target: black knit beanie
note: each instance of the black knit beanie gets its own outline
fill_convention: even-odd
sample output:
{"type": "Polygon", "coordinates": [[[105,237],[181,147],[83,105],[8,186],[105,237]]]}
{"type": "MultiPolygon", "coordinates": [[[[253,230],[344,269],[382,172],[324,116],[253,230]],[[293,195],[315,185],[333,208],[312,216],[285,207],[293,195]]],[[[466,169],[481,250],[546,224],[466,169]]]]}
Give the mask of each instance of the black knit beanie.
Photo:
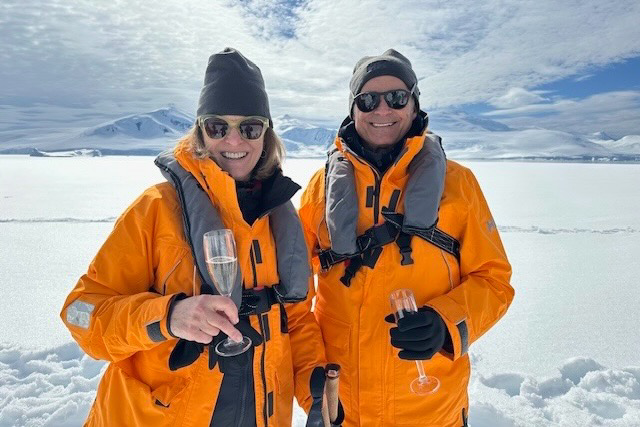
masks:
{"type": "Polygon", "coordinates": [[[417,86],[417,78],[410,62],[405,56],[393,49],[389,49],[379,56],[369,56],[361,58],[355,65],[350,82],[349,115],[351,116],[353,112],[354,100],[355,95],[359,94],[367,81],[379,76],[388,75],[396,77],[403,81],[408,89],[413,90],[413,94],[416,104],[416,109],[419,110],[419,90],[417,86]]]}
{"type": "Polygon", "coordinates": [[[260,69],[252,62],[235,49],[227,47],[223,51],[210,56],[204,79],[204,85],[201,91],[197,113],[197,117],[206,114],[252,116],[262,116],[268,118],[271,124],[271,118],[268,99],[263,78],[260,69]]]}

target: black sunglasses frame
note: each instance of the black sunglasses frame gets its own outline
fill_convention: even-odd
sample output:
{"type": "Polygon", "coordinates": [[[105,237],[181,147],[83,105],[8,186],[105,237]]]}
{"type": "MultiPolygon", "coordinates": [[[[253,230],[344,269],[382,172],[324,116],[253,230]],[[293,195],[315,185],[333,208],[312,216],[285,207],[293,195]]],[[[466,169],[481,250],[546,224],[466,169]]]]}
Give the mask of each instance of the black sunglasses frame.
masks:
{"type": "Polygon", "coordinates": [[[198,118],[198,122],[201,129],[210,139],[219,140],[225,138],[229,132],[229,128],[233,128],[237,129],[241,137],[246,140],[251,141],[257,140],[265,134],[266,130],[269,126],[269,119],[261,116],[255,116],[243,117],[241,120],[231,121],[217,115],[204,115],[199,117],[198,118]],[[211,134],[207,126],[207,120],[215,120],[220,123],[217,124],[227,126],[223,131],[224,135],[218,137],[211,134]],[[244,126],[256,126],[258,121],[262,127],[260,134],[254,138],[250,138],[248,133],[241,128],[244,126]]]}
{"type": "Polygon", "coordinates": [[[415,93],[416,85],[414,85],[411,90],[401,89],[395,89],[383,92],[370,91],[366,92],[362,92],[354,96],[354,102],[358,109],[363,112],[366,113],[374,111],[380,104],[381,99],[384,99],[389,107],[396,110],[403,109],[409,102],[411,96],[415,93]],[[394,103],[395,95],[399,93],[407,96],[402,98],[407,100],[404,103],[395,101],[394,103]],[[368,106],[364,104],[363,96],[372,96],[372,101],[373,105],[368,106]]]}

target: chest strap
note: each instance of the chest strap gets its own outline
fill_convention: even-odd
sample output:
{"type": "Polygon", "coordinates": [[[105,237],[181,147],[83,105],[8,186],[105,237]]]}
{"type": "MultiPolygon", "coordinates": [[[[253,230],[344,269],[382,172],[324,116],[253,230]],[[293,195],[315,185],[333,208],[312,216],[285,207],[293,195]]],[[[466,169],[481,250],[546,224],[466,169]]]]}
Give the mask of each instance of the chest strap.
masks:
{"type": "Polygon", "coordinates": [[[413,265],[411,242],[412,237],[416,236],[430,243],[452,255],[460,262],[460,244],[455,238],[434,226],[425,229],[414,227],[404,226],[404,214],[382,210],[382,214],[385,219],[384,223],[370,228],[356,239],[358,249],[357,253],[346,255],[337,253],[330,249],[319,251],[318,256],[322,270],[325,271],[336,264],[347,261],[344,275],[340,281],[348,287],[355,273],[363,266],[374,268],[384,246],[396,242],[402,256],[401,265],[413,265]]]}

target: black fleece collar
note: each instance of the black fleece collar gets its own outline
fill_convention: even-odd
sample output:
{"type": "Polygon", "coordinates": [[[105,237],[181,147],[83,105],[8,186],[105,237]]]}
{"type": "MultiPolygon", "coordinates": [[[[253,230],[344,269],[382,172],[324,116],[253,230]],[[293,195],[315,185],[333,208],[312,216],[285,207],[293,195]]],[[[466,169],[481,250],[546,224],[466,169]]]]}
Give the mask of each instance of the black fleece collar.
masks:
{"type": "Polygon", "coordinates": [[[289,201],[301,187],[288,177],[284,176],[281,169],[277,168],[271,176],[261,181],[256,181],[242,182],[236,181],[236,193],[240,209],[246,222],[251,225],[254,221],[273,209],[289,201]]]}
{"type": "Polygon", "coordinates": [[[354,121],[349,116],[343,121],[337,135],[342,138],[350,149],[355,152],[358,156],[364,159],[370,164],[375,167],[380,174],[383,175],[395,160],[401,151],[407,138],[421,135],[427,127],[428,121],[428,116],[426,112],[420,111],[412,123],[411,127],[405,135],[398,141],[390,147],[374,149],[370,149],[362,140],[356,130],[354,121]]]}

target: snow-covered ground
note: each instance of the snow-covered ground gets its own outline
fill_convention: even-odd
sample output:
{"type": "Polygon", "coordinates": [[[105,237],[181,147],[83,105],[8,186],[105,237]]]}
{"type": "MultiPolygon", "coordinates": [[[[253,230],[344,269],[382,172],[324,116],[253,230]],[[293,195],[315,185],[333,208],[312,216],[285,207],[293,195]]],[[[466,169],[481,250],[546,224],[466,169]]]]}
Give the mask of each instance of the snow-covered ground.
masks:
{"type": "MultiPolygon", "coordinates": [[[[477,162],[463,162],[476,173],[493,212],[514,269],[513,282],[517,295],[506,317],[470,348],[474,370],[470,388],[471,408],[470,419],[472,427],[553,426],[640,426],[640,312],[638,308],[640,267],[637,258],[640,253],[640,165],[477,162]]],[[[0,290],[2,297],[0,340],[0,426],[80,426],[91,404],[104,362],[89,359],[73,342],[57,315],[65,297],[109,232],[116,217],[147,186],[162,179],[149,157],[41,158],[22,156],[0,156],[0,290]]],[[[322,159],[290,159],[284,170],[304,186],[314,170],[324,165],[322,159]]],[[[304,415],[297,409],[294,426],[304,426],[304,415]]]]}

